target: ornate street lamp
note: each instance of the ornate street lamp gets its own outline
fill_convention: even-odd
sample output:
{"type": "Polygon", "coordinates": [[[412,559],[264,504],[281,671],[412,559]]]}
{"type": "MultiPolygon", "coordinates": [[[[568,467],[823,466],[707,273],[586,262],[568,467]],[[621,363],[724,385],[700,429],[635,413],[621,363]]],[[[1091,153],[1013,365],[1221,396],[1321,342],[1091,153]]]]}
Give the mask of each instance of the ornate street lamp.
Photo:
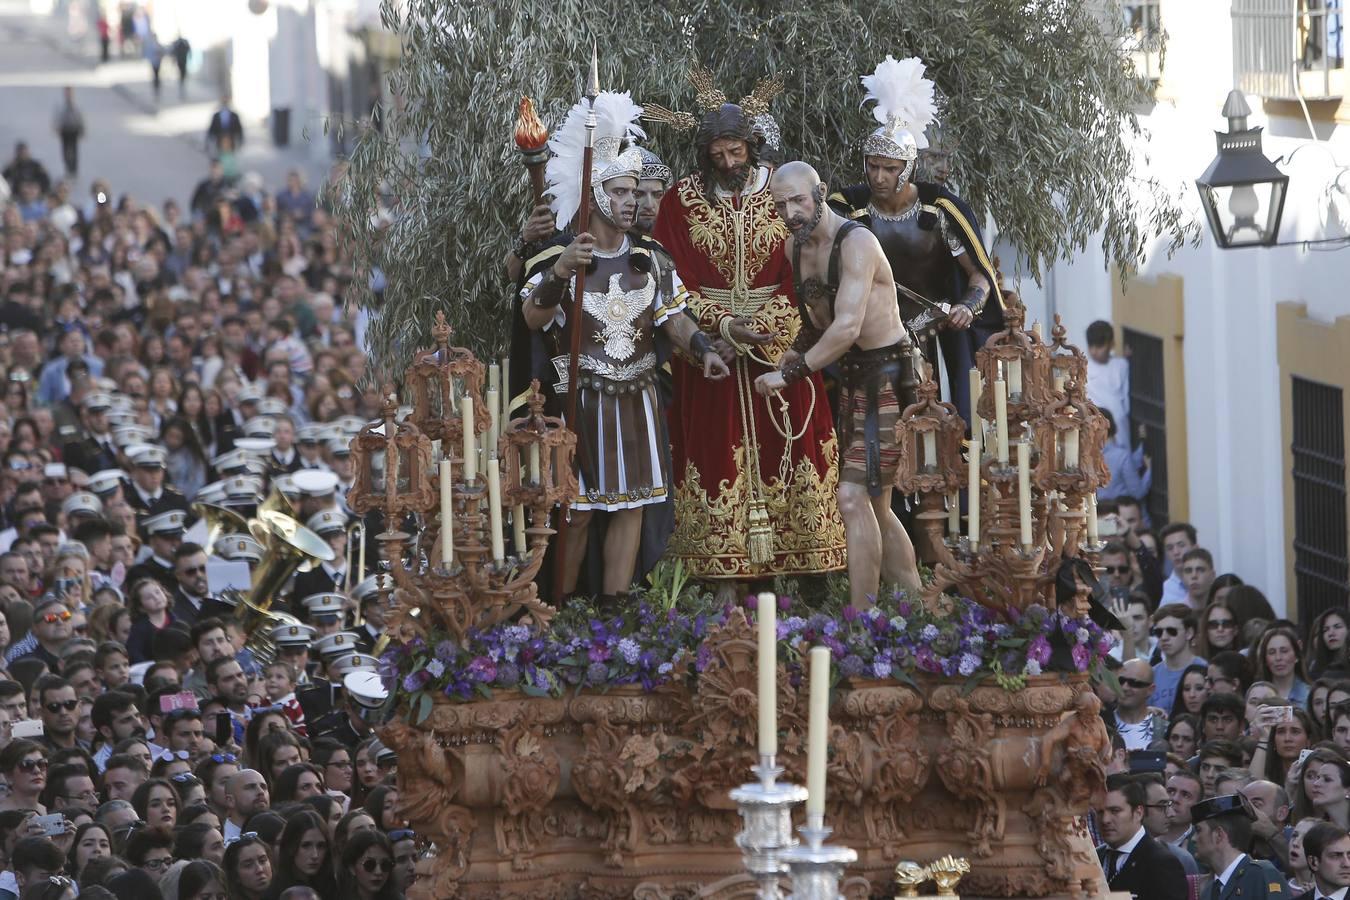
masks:
{"type": "Polygon", "coordinates": [[[1262,127],[1247,128],[1247,119],[1251,111],[1242,93],[1234,89],[1229,94],[1222,111],[1229,123],[1228,133],[1216,132],[1218,155],[1196,182],[1214,239],[1222,249],[1256,246],[1272,246],[1276,244],[1289,180],[1262,152],[1262,127]]]}

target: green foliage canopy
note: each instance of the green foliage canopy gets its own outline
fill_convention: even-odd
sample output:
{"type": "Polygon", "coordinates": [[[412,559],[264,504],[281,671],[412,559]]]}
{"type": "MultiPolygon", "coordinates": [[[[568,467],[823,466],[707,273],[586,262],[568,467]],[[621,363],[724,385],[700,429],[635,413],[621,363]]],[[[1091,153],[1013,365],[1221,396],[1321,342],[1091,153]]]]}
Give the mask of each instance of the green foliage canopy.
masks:
{"type": "MultiPolygon", "coordinates": [[[[1083,249],[1099,231],[1108,262],[1131,270],[1160,235],[1180,244],[1194,226],[1162,186],[1137,176],[1135,111],[1149,103],[1149,84],[1135,76],[1123,46],[1123,21],[1112,0],[881,0],[877,2],[750,0],[669,0],[644,5],[601,0],[406,0],[398,5],[385,0],[384,25],[402,36],[404,55],[389,74],[389,94],[399,99],[385,114],[383,132],[367,130],[357,139],[348,171],[330,195],[361,272],[377,265],[387,279],[384,302],[370,329],[375,367],[397,373],[428,339],[436,310],[444,310],[460,342],[482,355],[505,348],[511,294],[502,263],[529,209],[529,187],[511,136],[520,95],[533,95],[546,124],[554,127],[581,93],[593,37],[599,49],[601,88],[630,90],[635,99],[696,113],[692,88],[683,76],[691,59],[706,64],[730,99],[747,95],[760,77],[782,72],[787,86],[771,109],[781,126],[787,156],[808,160],[836,185],[860,180],[859,145],[876,123],[861,105],[859,79],[887,54],[921,57],[945,100],[944,133],[959,142],[953,174],[969,203],[992,213],[1004,236],[1019,248],[1031,273],[1083,249]]],[[[679,173],[693,168],[692,134],[649,123],[649,145],[679,173]]],[[[365,279],[358,277],[356,302],[371,302],[365,279]]]]}

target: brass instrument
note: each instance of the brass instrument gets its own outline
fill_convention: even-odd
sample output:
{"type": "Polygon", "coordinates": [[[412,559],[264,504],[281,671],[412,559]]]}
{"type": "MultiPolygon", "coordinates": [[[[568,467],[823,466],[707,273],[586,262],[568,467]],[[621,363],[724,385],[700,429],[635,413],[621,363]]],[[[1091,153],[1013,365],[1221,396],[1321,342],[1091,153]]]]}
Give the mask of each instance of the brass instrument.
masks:
{"type": "Polygon", "coordinates": [[[336,558],[334,552],[323,539],[288,516],[275,511],[260,511],[260,516],[248,523],[249,532],[267,549],[263,559],[253,572],[252,585],[247,595],[236,592],[236,616],[247,637],[245,646],[264,664],[276,659],[276,647],[269,634],[273,627],[284,624],[301,624],[297,618],[287,613],[273,612],[270,608],[275,597],[294,573],[304,564],[311,566],[336,558]]]}
{"type": "Polygon", "coordinates": [[[212,553],[216,541],[225,534],[249,533],[248,522],[245,518],[232,510],[215,504],[198,502],[192,505],[192,513],[207,522],[208,534],[204,546],[208,553],[212,553]]]}

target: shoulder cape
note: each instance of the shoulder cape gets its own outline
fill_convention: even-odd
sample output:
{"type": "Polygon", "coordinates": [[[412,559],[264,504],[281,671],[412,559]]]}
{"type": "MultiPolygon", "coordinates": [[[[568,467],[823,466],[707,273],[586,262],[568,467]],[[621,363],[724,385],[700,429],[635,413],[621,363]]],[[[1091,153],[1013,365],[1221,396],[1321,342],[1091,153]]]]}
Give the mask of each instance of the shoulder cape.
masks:
{"type": "MultiPolygon", "coordinates": [[[[970,259],[977,269],[984,273],[991,285],[991,296],[977,320],[986,325],[1002,329],[1005,304],[994,267],[985,248],[978,220],[968,205],[958,196],[939,185],[925,182],[915,182],[923,208],[919,217],[919,225],[927,231],[937,226],[937,216],[939,211],[947,214],[970,259]]],[[[871,228],[871,218],[868,210],[871,193],[867,183],[862,183],[844,188],[831,194],[827,202],[839,214],[871,228]]],[[[964,272],[958,266],[955,298],[963,296],[967,287],[964,272]]]]}

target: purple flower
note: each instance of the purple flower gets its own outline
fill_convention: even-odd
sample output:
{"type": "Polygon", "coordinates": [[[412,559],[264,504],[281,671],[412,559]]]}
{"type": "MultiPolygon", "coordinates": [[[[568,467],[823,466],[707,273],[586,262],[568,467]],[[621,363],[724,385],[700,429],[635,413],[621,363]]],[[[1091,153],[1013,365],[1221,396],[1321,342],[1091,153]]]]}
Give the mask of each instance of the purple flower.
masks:
{"type": "Polygon", "coordinates": [[[625,637],[618,642],[618,652],[626,664],[633,665],[637,663],[641,650],[637,642],[631,638],[625,637]]]}
{"type": "Polygon", "coordinates": [[[752,593],[746,596],[743,602],[746,609],[751,610],[758,610],[758,597],[752,593]]]}
{"type": "Polygon", "coordinates": [[[458,652],[458,646],[449,640],[438,642],[435,648],[435,657],[449,663],[454,660],[458,652]]]}
{"type": "Polygon", "coordinates": [[[1072,648],[1071,653],[1074,664],[1078,671],[1085,671],[1089,665],[1091,654],[1087,645],[1082,643],[1077,643],[1072,648]]]}
{"type": "Polygon", "coordinates": [[[592,662],[586,669],[585,679],[587,684],[591,686],[599,686],[606,682],[608,675],[607,667],[603,663],[597,662],[592,662]]]}
{"type": "Polygon", "coordinates": [[[939,637],[940,633],[939,629],[934,624],[927,624],[922,630],[919,637],[926,642],[930,642],[934,641],[939,637]]]}
{"type": "Polygon", "coordinates": [[[845,622],[851,623],[857,620],[860,614],[858,610],[851,605],[850,605],[843,608],[843,618],[845,622]]]}
{"type": "Polygon", "coordinates": [[[509,661],[504,661],[497,665],[496,679],[496,683],[503,686],[512,686],[520,682],[521,674],[519,667],[515,664],[509,661]]]}
{"type": "Polygon", "coordinates": [[[981,661],[979,656],[970,652],[964,652],[960,658],[958,668],[958,673],[962,676],[970,676],[980,667],[981,661]]]}
{"type": "Polygon", "coordinates": [[[879,656],[873,661],[871,669],[873,677],[881,679],[888,678],[892,675],[892,664],[890,660],[884,657],[879,656]]]}
{"type": "Polygon", "coordinates": [[[474,657],[467,667],[466,674],[469,680],[476,682],[490,682],[496,678],[497,670],[496,664],[489,658],[485,656],[474,657]]]}
{"type": "Polygon", "coordinates": [[[440,678],[444,673],[446,668],[445,664],[439,659],[432,659],[427,664],[425,670],[432,678],[440,678]]]}
{"type": "Polygon", "coordinates": [[[411,674],[404,678],[403,683],[403,689],[408,692],[415,692],[420,690],[424,683],[422,676],[426,674],[422,672],[423,673],[411,674]]]}
{"type": "Polygon", "coordinates": [[[787,596],[779,596],[777,602],[778,607],[780,611],[788,611],[791,607],[791,598],[787,596]]]}
{"type": "Polygon", "coordinates": [[[855,654],[848,654],[843,657],[839,664],[839,671],[842,676],[846,678],[856,678],[862,675],[865,670],[866,665],[863,659],[855,654]]]}
{"type": "Polygon", "coordinates": [[[1027,651],[1028,658],[1036,661],[1039,665],[1043,667],[1049,663],[1052,653],[1052,649],[1048,640],[1043,634],[1036,636],[1029,645],[1027,651]]]}
{"type": "Polygon", "coordinates": [[[588,651],[588,658],[591,663],[602,663],[608,660],[611,655],[611,650],[608,646],[596,643],[592,645],[588,651]]]}

